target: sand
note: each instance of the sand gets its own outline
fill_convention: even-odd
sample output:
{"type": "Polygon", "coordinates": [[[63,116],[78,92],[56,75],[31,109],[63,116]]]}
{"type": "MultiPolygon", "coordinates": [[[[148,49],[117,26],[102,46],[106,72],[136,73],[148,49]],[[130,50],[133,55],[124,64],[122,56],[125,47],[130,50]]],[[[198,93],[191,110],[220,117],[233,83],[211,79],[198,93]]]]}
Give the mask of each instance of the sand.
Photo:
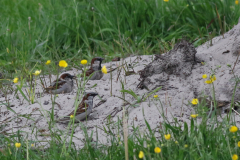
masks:
{"type": "MultiPolygon", "coordinates": [[[[83,131],[80,125],[86,126],[89,134],[93,133],[93,141],[96,141],[96,134],[98,134],[99,143],[108,144],[109,134],[104,132],[104,128],[111,128],[112,132],[117,136],[118,132],[118,124],[120,124],[120,133],[122,136],[122,125],[117,121],[122,119],[123,106],[128,111],[128,127],[130,135],[133,130],[132,126],[138,126],[142,134],[147,130],[145,120],[146,119],[153,130],[158,129],[163,121],[162,113],[164,113],[170,123],[175,123],[174,117],[180,124],[185,122],[189,123],[190,119],[190,115],[195,113],[195,109],[189,104],[194,97],[194,92],[200,94],[204,93],[205,95],[212,96],[212,85],[204,83],[203,74],[211,75],[215,69],[216,80],[214,84],[217,100],[231,101],[234,87],[234,75],[227,64],[234,66],[235,75],[240,75],[240,67],[239,60],[237,56],[240,49],[240,23],[222,36],[218,36],[213,39],[213,46],[208,42],[196,48],[197,52],[196,57],[205,63],[201,63],[194,65],[191,75],[185,79],[173,75],[169,75],[169,88],[166,90],[161,89],[153,94],[158,96],[163,105],[160,105],[159,100],[154,99],[152,95],[143,102],[139,102],[129,94],[125,92],[125,99],[133,105],[126,103],[118,97],[122,97],[122,81],[124,85],[124,89],[131,90],[141,97],[151,92],[145,89],[141,90],[137,86],[140,77],[137,73],[153,60],[154,55],[132,56],[117,62],[104,63],[108,69],[117,67],[124,63],[128,65],[129,72],[134,70],[136,74],[125,76],[125,72],[123,69],[119,72],[121,67],[112,72],[112,97],[111,94],[111,77],[110,73],[106,74],[101,80],[89,80],[86,85],[85,92],[92,91],[96,92],[100,95],[94,98],[94,108],[87,121],[76,124],[73,141],[77,147],[83,147],[85,136],[83,131]],[[104,103],[97,105],[102,101],[104,103]],[[223,52],[228,51],[228,53],[223,52]]],[[[47,141],[51,139],[50,134],[49,125],[50,118],[49,114],[53,107],[50,94],[43,93],[42,85],[37,80],[38,84],[36,90],[37,95],[34,104],[29,104],[22,96],[18,90],[19,99],[17,99],[17,95],[13,93],[7,95],[11,108],[14,112],[8,110],[6,106],[1,103],[0,110],[0,126],[1,124],[0,134],[13,134],[20,130],[22,135],[29,140],[33,142],[37,142],[36,146],[47,144],[47,141]]],[[[56,101],[60,106],[54,104],[54,112],[55,118],[63,116],[71,112],[74,108],[74,102],[76,97],[77,87],[75,82],[75,88],[72,93],[60,94],[56,97],[56,101]]],[[[60,134],[63,139],[65,134],[69,138],[70,131],[67,132],[68,124],[57,124],[50,127],[54,131],[60,134]]],[[[61,73],[67,72],[71,74],[78,75],[81,71],[73,68],[72,69],[61,73]]],[[[237,102],[240,98],[240,91],[237,87],[235,98],[237,102]]],[[[0,94],[0,102],[5,103],[7,102],[2,92],[0,94]]],[[[228,105],[221,109],[222,117],[226,116],[225,109],[230,107],[228,105]]],[[[234,113],[237,122],[237,126],[240,127],[238,115],[234,113]]],[[[48,76],[45,76],[45,80],[49,84],[48,76]]],[[[12,88],[17,88],[14,83],[12,88]]]]}

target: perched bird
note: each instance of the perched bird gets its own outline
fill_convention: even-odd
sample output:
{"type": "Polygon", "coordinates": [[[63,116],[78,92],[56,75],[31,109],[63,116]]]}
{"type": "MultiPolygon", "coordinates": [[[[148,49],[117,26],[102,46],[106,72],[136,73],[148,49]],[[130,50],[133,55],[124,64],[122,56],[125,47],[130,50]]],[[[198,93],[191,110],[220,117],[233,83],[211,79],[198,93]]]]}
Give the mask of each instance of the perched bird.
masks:
{"type": "Polygon", "coordinates": [[[101,64],[104,59],[100,57],[96,57],[92,59],[90,68],[86,71],[86,76],[89,77],[93,72],[93,74],[89,80],[100,80],[103,76],[103,74],[101,70],[102,68],[101,64]]]}
{"type": "Polygon", "coordinates": [[[72,91],[73,89],[73,79],[77,77],[75,76],[74,76],[68,73],[65,73],[61,75],[60,78],[52,82],[49,87],[45,88],[45,89],[47,93],[56,94],[68,93],[72,91]]]}
{"type": "MultiPolygon", "coordinates": [[[[86,93],[78,107],[76,111],[75,118],[76,121],[80,121],[85,119],[91,112],[93,107],[93,98],[97,95],[99,94],[94,92],[89,92],[87,93],[86,93]]],[[[68,122],[70,121],[70,117],[74,115],[75,108],[73,111],[63,118],[62,118],[58,120],[57,121],[57,122],[61,122],[63,123],[68,122]]]]}

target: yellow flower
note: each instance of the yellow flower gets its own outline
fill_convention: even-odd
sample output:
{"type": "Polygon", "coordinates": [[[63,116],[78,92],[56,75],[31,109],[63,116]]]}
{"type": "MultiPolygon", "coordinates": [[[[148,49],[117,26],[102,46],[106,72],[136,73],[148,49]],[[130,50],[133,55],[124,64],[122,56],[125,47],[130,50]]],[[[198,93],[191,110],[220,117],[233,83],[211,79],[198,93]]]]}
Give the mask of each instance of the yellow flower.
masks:
{"type": "Polygon", "coordinates": [[[107,69],[105,65],[104,65],[101,70],[103,70],[101,71],[105,74],[107,74],[107,69]]]}
{"type": "Polygon", "coordinates": [[[189,145],[185,144],[184,147],[187,148],[188,146],[189,145]]]}
{"type": "Polygon", "coordinates": [[[65,60],[61,60],[60,62],[59,60],[59,66],[65,68],[68,66],[67,62],[65,60]]]}
{"type": "Polygon", "coordinates": [[[238,128],[235,126],[231,126],[229,130],[229,131],[233,133],[238,131],[238,128]]]}
{"type": "Polygon", "coordinates": [[[192,114],[190,116],[193,118],[195,118],[199,115],[197,114],[192,114]]]}
{"type": "Polygon", "coordinates": [[[198,104],[198,99],[193,99],[191,103],[194,105],[198,104]]]}
{"type": "Polygon", "coordinates": [[[235,154],[232,156],[232,160],[238,160],[238,156],[239,155],[235,154]]]}
{"type": "Polygon", "coordinates": [[[16,83],[18,83],[19,78],[14,78],[13,82],[16,83]]]}
{"type": "Polygon", "coordinates": [[[10,52],[8,48],[7,49],[7,53],[9,53],[10,52]]]}
{"type": "Polygon", "coordinates": [[[41,70],[36,70],[35,73],[32,73],[36,76],[38,76],[41,72],[41,70]]]}
{"type": "Polygon", "coordinates": [[[48,60],[45,64],[47,65],[51,63],[51,60],[48,60]]]}
{"type": "Polygon", "coordinates": [[[164,2],[168,2],[170,0],[164,0],[164,2]]]}
{"type": "Polygon", "coordinates": [[[207,76],[208,75],[204,74],[202,76],[203,79],[207,78],[207,76]]]}
{"type": "Polygon", "coordinates": [[[216,80],[216,76],[214,75],[209,77],[211,78],[210,79],[214,82],[216,80]]]}
{"type": "Polygon", "coordinates": [[[178,141],[175,141],[175,144],[178,144],[178,141]]]}
{"type": "Polygon", "coordinates": [[[210,79],[205,81],[205,83],[209,84],[213,83],[216,79],[216,76],[214,75],[209,77],[211,78],[210,79]]]}
{"type": "Polygon", "coordinates": [[[240,3],[238,2],[240,1],[236,0],[235,3],[237,5],[240,3]]]}
{"type": "Polygon", "coordinates": [[[86,63],[87,65],[87,60],[81,60],[81,64],[85,65],[86,63]]]}
{"type": "Polygon", "coordinates": [[[31,147],[34,147],[34,144],[31,144],[31,147]]]}
{"type": "Polygon", "coordinates": [[[238,147],[240,147],[240,141],[238,141],[238,147]]]}
{"type": "Polygon", "coordinates": [[[166,138],[164,139],[168,140],[172,137],[170,136],[172,135],[168,134],[163,136],[166,138]]]}
{"type": "Polygon", "coordinates": [[[70,115],[70,118],[73,119],[74,117],[74,115],[70,115]]]}
{"type": "Polygon", "coordinates": [[[154,98],[158,98],[158,95],[154,95],[154,98]]]}
{"type": "Polygon", "coordinates": [[[21,146],[21,143],[15,143],[15,147],[18,148],[22,147],[21,146]]]}
{"type": "Polygon", "coordinates": [[[139,153],[139,157],[141,160],[144,156],[144,153],[145,152],[141,151],[139,153]]]}
{"type": "Polygon", "coordinates": [[[154,152],[156,153],[160,153],[161,151],[161,149],[159,147],[155,147],[154,152]]]}

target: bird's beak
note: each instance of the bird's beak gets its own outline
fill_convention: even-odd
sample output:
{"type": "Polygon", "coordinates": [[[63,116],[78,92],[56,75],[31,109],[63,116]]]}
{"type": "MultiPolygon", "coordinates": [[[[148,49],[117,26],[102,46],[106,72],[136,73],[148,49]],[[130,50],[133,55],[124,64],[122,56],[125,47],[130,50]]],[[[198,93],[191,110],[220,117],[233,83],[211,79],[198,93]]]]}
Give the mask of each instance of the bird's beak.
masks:
{"type": "Polygon", "coordinates": [[[97,96],[99,94],[97,93],[92,93],[93,96],[97,96]]]}
{"type": "Polygon", "coordinates": [[[76,76],[72,76],[72,79],[76,79],[78,77],[76,76]]]}

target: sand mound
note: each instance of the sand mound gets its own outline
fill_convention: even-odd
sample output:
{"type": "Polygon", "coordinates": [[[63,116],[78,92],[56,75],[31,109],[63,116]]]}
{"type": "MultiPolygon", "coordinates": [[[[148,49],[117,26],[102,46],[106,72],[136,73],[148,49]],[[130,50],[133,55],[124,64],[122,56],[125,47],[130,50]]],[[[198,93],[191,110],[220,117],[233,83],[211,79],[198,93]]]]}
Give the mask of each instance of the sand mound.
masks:
{"type": "MultiPolygon", "coordinates": [[[[152,62],[155,56],[139,56],[129,57],[120,62],[115,62],[105,63],[108,69],[115,68],[126,62],[125,70],[133,71],[137,74],[126,74],[124,70],[119,68],[112,72],[112,96],[110,96],[111,88],[110,74],[105,75],[101,80],[89,81],[86,86],[86,91],[97,91],[100,97],[95,97],[94,102],[95,107],[88,120],[82,123],[87,127],[89,133],[93,133],[93,140],[96,140],[96,133],[98,133],[99,142],[107,144],[108,133],[104,133],[104,127],[108,129],[109,125],[114,134],[117,134],[117,120],[122,117],[122,109],[124,105],[128,110],[128,119],[129,131],[132,132],[132,125],[139,126],[142,131],[146,131],[145,118],[153,129],[158,128],[163,119],[161,112],[164,111],[166,116],[170,122],[174,122],[173,118],[177,118],[180,123],[189,121],[190,114],[195,113],[195,110],[189,105],[189,101],[196,97],[200,97],[204,94],[211,98],[212,96],[211,85],[204,83],[203,74],[211,75],[214,72],[216,76],[216,81],[214,81],[214,85],[216,92],[216,99],[220,102],[226,102],[222,107],[223,115],[225,108],[229,107],[232,96],[235,83],[234,76],[240,74],[240,66],[238,56],[240,49],[240,23],[231,30],[222,36],[217,37],[213,39],[213,46],[210,46],[210,42],[207,42],[201,46],[197,47],[195,57],[205,63],[194,63],[191,67],[191,72],[186,76],[180,76],[176,74],[169,73],[153,74],[149,77],[155,82],[150,84],[146,83],[150,89],[142,89],[137,87],[141,80],[138,72],[144,69],[148,64],[152,62]],[[124,101],[118,97],[122,97],[122,86],[121,82],[123,82],[125,90],[132,90],[140,98],[147,95],[154,89],[159,88],[161,82],[157,79],[164,79],[168,87],[164,87],[156,92],[162,103],[163,109],[158,101],[151,96],[144,101],[138,100],[126,92],[124,101]],[[230,64],[234,69],[235,74],[233,74],[227,64],[230,64]],[[125,102],[129,101],[131,104],[125,102]],[[108,117],[110,117],[111,124],[108,117]]],[[[19,100],[13,92],[7,96],[11,107],[9,107],[17,113],[8,110],[6,106],[2,104],[0,108],[0,116],[1,134],[11,134],[19,130],[24,131],[20,133],[29,139],[39,141],[45,141],[50,139],[49,123],[49,114],[52,109],[52,103],[50,94],[37,94],[36,103],[30,105],[18,92],[19,100]]],[[[72,111],[77,89],[76,84],[73,92],[68,94],[59,94],[55,101],[61,106],[54,105],[54,114],[56,117],[66,115],[72,111]]],[[[73,141],[77,146],[82,147],[84,143],[84,134],[80,124],[76,124],[76,128],[73,141]]],[[[59,130],[65,133],[67,126],[66,124],[57,124],[52,130],[59,130]]],[[[240,100],[240,91],[238,87],[235,94],[235,101],[240,100]]],[[[72,68],[69,73],[77,75],[82,72],[72,68]]],[[[41,93],[42,89],[39,82],[36,93],[41,93]]],[[[6,103],[6,98],[2,95],[0,99],[1,103],[6,103]]],[[[45,79],[49,83],[46,75],[45,79]]],[[[238,116],[235,120],[238,121],[238,116]]]]}

